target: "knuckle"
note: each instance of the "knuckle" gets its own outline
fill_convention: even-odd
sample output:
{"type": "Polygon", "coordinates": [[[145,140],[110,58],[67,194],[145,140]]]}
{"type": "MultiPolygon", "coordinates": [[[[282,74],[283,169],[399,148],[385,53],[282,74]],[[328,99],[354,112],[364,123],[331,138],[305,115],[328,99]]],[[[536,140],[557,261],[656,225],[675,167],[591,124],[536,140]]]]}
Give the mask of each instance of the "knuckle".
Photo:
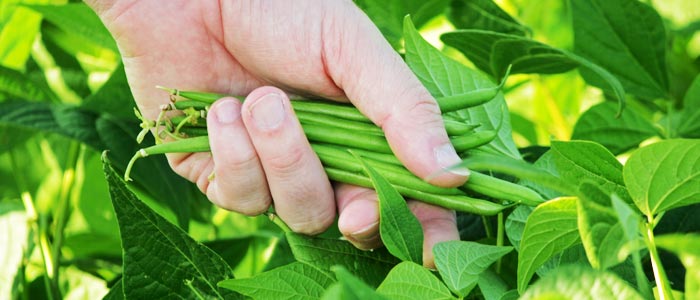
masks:
{"type": "Polygon", "coordinates": [[[264,159],[264,166],[265,172],[273,176],[284,178],[295,176],[302,170],[304,169],[308,161],[308,152],[304,148],[297,146],[289,148],[286,152],[273,155],[264,159]]]}

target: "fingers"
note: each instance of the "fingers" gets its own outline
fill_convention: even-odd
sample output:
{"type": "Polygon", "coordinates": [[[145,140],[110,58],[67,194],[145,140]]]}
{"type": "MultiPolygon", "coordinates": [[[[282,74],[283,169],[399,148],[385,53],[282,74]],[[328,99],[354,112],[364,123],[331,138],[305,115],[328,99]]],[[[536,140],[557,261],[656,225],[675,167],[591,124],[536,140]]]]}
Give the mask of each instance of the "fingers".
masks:
{"type": "Polygon", "coordinates": [[[335,203],[331,186],[322,166],[309,144],[298,121],[295,116],[288,98],[281,90],[270,87],[262,87],[249,94],[242,107],[242,118],[264,171],[271,195],[274,200],[276,212],[293,231],[309,234],[318,234],[332,224],[335,218],[335,203]]]}
{"type": "MultiPolygon", "coordinates": [[[[360,110],[385,131],[386,136],[395,154],[407,168],[423,179],[440,170],[458,163],[460,159],[451,144],[445,131],[439,108],[433,98],[398,55],[384,39],[379,31],[363,13],[355,7],[346,7],[353,4],[338,1],[330,15],[335,21],[326,23],[322,31],[322,49],[327,71],[335,83],[360,110]]],[[[431,183],[442,186],[457,186],[463,184],[468,173],[463,172],[446,173],[431,179],[431,183]]]]}
{"type": "MultiPolygon", "coordinates": [[[[338,203],[339,214],[338,227],[345,238],[358,248],[363,249],[373,249],[381,245],[381,240],[379,234],[379,217],[377,197],[374,190],[343,184],[336,186],[336,196],[338,203]]],[[[435,267],[432,249],[436,243],[452,240],[459,240],[459,233],[457,229],[455,212],[418,201],[408,200],[408,206],[422,225],[424,237],[423,252],[423,265],[430,268],[435,267]]]]}

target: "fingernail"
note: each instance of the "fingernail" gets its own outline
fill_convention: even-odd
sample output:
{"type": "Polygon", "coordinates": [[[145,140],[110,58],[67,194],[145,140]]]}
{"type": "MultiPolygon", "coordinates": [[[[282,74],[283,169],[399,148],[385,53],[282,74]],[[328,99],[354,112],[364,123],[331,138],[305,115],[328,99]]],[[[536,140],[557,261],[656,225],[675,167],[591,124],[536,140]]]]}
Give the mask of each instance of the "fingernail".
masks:
{"type": "Polygon", "coordinates": [[[238,100],[228,99],[221,99],[216,105],[215,115],[218,122],[224,124],[230,124],[234,122],[239,119],[240,115],[240,105],[236,101],[238,100]]]}
{"type": "Polygon", "coordinates": [[[454,148],[451,144],[447,143],[442,145],[435,148],[434,153],[436,160],[441,168],[447,170],[451,173],[461,176],[469,176],[470,172],[466,167],[454,168],[453,167],[461,162],[460,158],[457,154],[454,148]]]}
{"type": "Polygon", "coordinates": [[[275,129],[281,124],[285,117],[285,113],[282,96],[276,93],[270,93],[257,100],[249,109],[249,111],[256,126],[257,127],[262,130],[267,131],[275,129]]]}
{"type": "Polygon", "coordinates": [[[350,234],[350,237],[356,241],[360,241],[361,242],[370,240],[377,236],[378,232],[378,228],[379,221],[372,223],[365,227],[354,232],[350,234]]]}

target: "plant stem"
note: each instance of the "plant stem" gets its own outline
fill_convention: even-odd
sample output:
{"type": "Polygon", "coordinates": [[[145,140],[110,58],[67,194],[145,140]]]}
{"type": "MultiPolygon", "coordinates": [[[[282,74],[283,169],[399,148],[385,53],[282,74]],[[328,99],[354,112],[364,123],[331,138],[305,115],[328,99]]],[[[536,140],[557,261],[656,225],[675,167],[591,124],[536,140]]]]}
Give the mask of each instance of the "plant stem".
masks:
{"type": "MultiPolygon", "coordinates": [[[[503,212],[501,212],[497,214],[497,227],[496,246],[500,247],[503,246],[504,242],[504,216],[503,212]]],[[[496,273],[499,274],[501,273],[502,265],[502,257],[499,257],[499,258],[496,263],[496,273]]]]}
{"type": "Polygon", "coordinates": [[[669,284],[668,279],[662,265],[654,239],[654,235],[652,226],[653,216],[648,216],[648,223],[645,223],[645,241],[650,255],[653,272],[659,294],[660,300],[672,300],[674,299],[671,288],[669,284]]]}

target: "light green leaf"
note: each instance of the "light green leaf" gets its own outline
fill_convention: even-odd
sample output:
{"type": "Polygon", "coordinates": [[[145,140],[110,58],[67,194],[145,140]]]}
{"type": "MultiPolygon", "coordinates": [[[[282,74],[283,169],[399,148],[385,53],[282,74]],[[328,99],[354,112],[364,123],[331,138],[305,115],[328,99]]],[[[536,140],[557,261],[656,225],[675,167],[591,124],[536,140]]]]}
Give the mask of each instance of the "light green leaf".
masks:
{"type": "MultiPolygon", "coordinates": [[[[617,77],[628,92],[643,99],[652,99],[660,97],[666,97],[668,88],[668,80],[666,76],[665,53],[666,42],[664,25],[659,15],[645,3],[634,0],[571,0],[571,5],[574,33],[574,45],[576,53],[609,71],[617,77]]],[[[588,82],[606,89],[606,85],[597,78],[590,76],[591,72],[581,72],[588,82]]]]}
{"type": "Polygon", "coordinates": [[[334,239],[315,238],[292,233],[287,233],[286,237],[296,260],[302,262],[306,263],[326,271],[330,271],[332,266],[338,265],[342,266],[372,286],[378,286],[388,273],[399,261],[383,248],[376,249],[372,251],[363,251],[356,248],[346,241],[334,239]]]}
{"type": "Polygon", "coordinates": [[[50,22],[65,31],[74,33],[98,45],[117,52],[118,50],[115,42],[110,34],[94,11],[88,7],[85,3],[73,3],[64,5],[27,5],[25,6],[43,15],[44,19],[50,22]]]}
{"type": "Polygon", "coordinates": [[[553,141],[550,150],[559,175],[562,179],[573,185],[577,186],[587,180],[599,185],[602,190],[608,195],[614,193],[631,203],[622,174],[622,166],[618,160],[606,149],[602,146],[594,142],[586,141],[571,141],[567,142],[557,141],[553,141]]]}
{"type": "Polygon", "coordinates": [[[411,261],[422,264],[423,262],[423,233],[421,225],[417,218],[410,210],[405,200],[392,185],[363,159],[360,156],[353,153],[356,159],[362,164],[376,191],[379,204],[380,228],[380,236],[384,245],[390,253],[403,261],[411,261]]]}
{"type": "Polygon", "coordinates": [[[4,15],[11,12],[12,14],[7,23],[0,23],[0,65],[9,68],[17,70],[24,70],[27,62],[31,54],[33,44],[39,32],[41,23],[41,16],[31,10],[21,7],[17,7],[12,4],[5,6],[5,3],[10,1],[4,1],[0,6],[0,14],[4,15]]]}
{"type": "Polygon", "coordinates": [[[154,212],[140,200],[126,187],[125,183],[104,158],[104,170],[109,186],[110,193],[120,227],[124,252],[123,283],[126,298],[171,298],[175,297],[192,298],[237,298],[241,296],[227,290],[218,288],[217,282],[235,277],[230,268],[223,259],[210,249],[189,237],[187,233],[172,224],[154,212]]]}
{"type": "Polygon", "coordinates": [[[693,233],[691,234],[673,234],[660,236],[655,239],[657,246],[661,247],[674,253],[678,256],[686,269],[685,292],[685,299],[700,299],[700,234],[693,233]]]}
{"type": "Polygon", "coordinates": [[[681,123],[678,129],[680,136],[694,138],[700,138],[700,76],[698,74],[684,96],[683,104],[684,106],[681,112],[681,123]]]}
{"type": "Polygon", "coordinates": [[[4,94],[12,99],[20,100],[41,101],[50,101],[56,99],[56,97],[50,90],[19,72],[2,66],[0,66],[0,94],[4,94]]]}
{"type": "Polygon", "coordinates": [[[635,151],[628,160],[624,168],[624,180],[628,187],[630,195],[639,209],[646,215],[650,217],[673,208],[684,206],[700,202],[700,140],[689,140],[679,139],[677,140],[668,140],[653,144],[635,151]]]}
{"type": "Polygon", "coordinates": [[[520,244],[527,219],[534,209],[534,208],[530,206],[520,205],[507,217],[505,225],[505,229],[508,239],[517,251],[520,249],[520,244]]]}
{"type": "Polygon", "coordinates": [[[613,299],[642,300],[643,298],[639,295],[635,289],[630,286],[623,280],[609,272],[592,270],[586,267],[575,265],[563,267],[558,269],[553,273],[541,279],[534,284],[524,293],[520,299],[524,300],[537,299],[577,299],[586,300],[613,299]]]}
{"type": "Polygon", "coordinates": [[[400,48],[400,41],[402,37],[402,22],[405,16],[410,15],[417,27],[420,27],[428,21],[446,9],[449,0],[355,0],[356,4],[368,15],[373,22],[380,30],[384,36],[394,48],[400,48]]]}
{"type": "Polygon", "coordinates": [[[123,118],[133,118],[134,113],[133,109],[136,105],[130,90],[123,65],[119,65],[112,74],[107,82],[96,92],[85,99],[83,103],[83,107],[90,110],[102,113],[108,113],[123,118]]]}
{"type": "Polygon", "coordinates": [[[495,3],[491,0],[459,0],[457,1],[452,1],[448,16],[450,20],[457,28],[464,29],[479,29],[523,36],[527,34],[530,30],[516,20],[505,12],[495,3]]]}
{"type": "Polygon", "coordinates": [[[650,122],[644,118],[633,109],[629,107],[624,110],[619,118],[616,117],[617,111],[615,104],[611,102],[604,102],[592,107],[582,114],[576,124],[572,136],[572,140],[588,140],[596,142],[604,146],[616,155],[637,147],[643,141],[657,134],[656,130],[650,122]]]}
{"type": "Polygon", "coordinates": [[[626,240],[622,226],[618,220],[617,216],[612,208],[611,199],[608,195],[597,186],[589,182],[586,182],[580,186],[580,197],[578,203],[578,228],[585,251],[589,261],[594,268],[599,269],[607,269],[620,263],[625,259],[618,257],[619,250],[624,246],[626,240]]]}
{"type": "Polygon", "coordinates": [[[480,276],[489,266],[504,255],[513,250],[513,247],[503,247],[480,244],[475,242],[459,241],[449,241],[436,244],[433,248],[436,266],[443,280],[452,291],[460,297],[466,297],[477,284],[480,276]]]}
{"type": "Polygon", "coordinates": [[[378,293],[392,299],[404,299],[408,300],[415,299],[454,299],[448,288],[426,268],[412,262],[402,262],[391,270],[387,277],[377,289],[378,293]]]}
{"type": "MultiPolygon", "coordinates": [[[[446,56],[423,39],[407,17],[404,21],[404,34],[406,53],[406,62],[423,84],[434,97],[442,97],[463,94],[470,91],[495,87],[497,85],[479,73],[446,56]]],[[[486,130],[498,130],[498,137],[488,145],[478,148],[481,150],[503,154],[513,158],[519,159],[520,155],[513,141],[509,116],[503,95],[499,94],[492,100],[482,105],[452,113],[469,123],[482,124],[481,129],[486,130]]]]}
{"type": "Polygon", "coordinates": [[[579,236],[577,225],[577,203],[578,199],[574,197],[562,197],[544,203],[538,206],[530,215],[527,220],[525,227],[518,257],[517,286],[520,293],[524,292],[536,270],[556,254],[561,252],[568,248],[581,242],[579,236]]]}
{"type": "Polygon", "coordinates": [[[499,275],[491,269],[487,269],[479,275],[478,284],[479,288],[485,300],[497,300],[501,299],[509,291],[509,287],[499,275]]]}
{"type": "Polygon", "coordinates": [[[330,275],[304,263],[296,262],[290,264],[259,274],[249,278],[235,279],[230,279],[219,282],[217,286],[229,289],[251,298],[258,299],[319,299],[327,287],[335,281],[330,275]]]}
{"type": "Polygon", "coordinates": [[[386,300],[386,298],[376,292],[364,282],[355,276],[342,266],[335,266],[331,268],[339,282],[333,284],[323,295],[321,299],[326,300],[386,300]]]}

